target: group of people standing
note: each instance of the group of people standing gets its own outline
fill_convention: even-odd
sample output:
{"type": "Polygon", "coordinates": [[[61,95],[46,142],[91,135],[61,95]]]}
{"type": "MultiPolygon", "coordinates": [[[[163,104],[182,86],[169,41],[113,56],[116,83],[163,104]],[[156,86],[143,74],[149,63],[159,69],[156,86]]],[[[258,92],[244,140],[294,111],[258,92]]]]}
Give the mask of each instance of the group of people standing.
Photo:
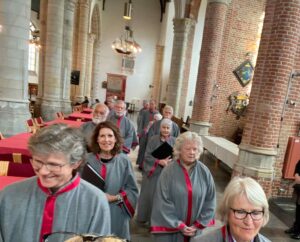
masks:
{"type": "Polygon", "coordinates": [[[200,136],[193,132],[180,133],[178,126],[171,120],[173,112],[172,106],[165,106],[160,117],[154,101],[146,102],[138,117],[137,124],[137,133],[131,120],[126,117],[126,106],[123,100],[117,100],[110,107],[100,103],[94,106],[92,121],[86,123],[79,129],[60,124],[53,125],[42,129],[31,137],[28,146],[32,156],[32,166],[37,176],[9,186],[0,192],[0,241],[43,241],[44,236],[61,231],[79,233],[95,233],[101,235],[113,234],[128,241],[130,240],[130,231],[129,224],[135,213],[135,208],[138,207],[136,218],[141,223],[148,222],[155,241],[182,242],[191,241],[234,241],[238,242],[251,241],[270,241],[258,233],[260,228],[268,222],[269,214],[267,198],[260,185],[251,178],[234,178],[227,187],[219,210],[224,226],[207,234],[202,235],[203,229],[215,223],[216,191],[213,177],[209,170],[200,160],[200,155],[203,151],[203,145],[200,136]],[[79,175],[87,164],[95,170],[104,182],[104,188],[99,189],[82,179],[79,175]],[[141,191],[139,192],[132,164],[128,156],[129,151],[135,148],[138,142],[140,146],[137,163],[143,174],[141,191]],[[162,145],[171,146],[171,152],[163,156],[155,156],[162,145]]]}

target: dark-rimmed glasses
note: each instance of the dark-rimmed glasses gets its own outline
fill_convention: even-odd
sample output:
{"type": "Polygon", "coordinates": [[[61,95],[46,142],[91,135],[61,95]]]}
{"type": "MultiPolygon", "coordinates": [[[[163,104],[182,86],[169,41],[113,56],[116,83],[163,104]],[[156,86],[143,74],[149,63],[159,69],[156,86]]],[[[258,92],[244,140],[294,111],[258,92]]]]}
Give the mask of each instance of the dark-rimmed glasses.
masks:
{"type": "Polygon", "coordinates": [[[229,208],[233,211],[234,215],[235,218],[240,220],[244,219],[249,215],[250,215],[252,219],[256,221],[256,220],[260,220],[262,219],[264,215],[264,211],[262,210],[256,210],[249,212],[248,212],[244,210],[229,208]]]}
{"type": "Polygon", "coordinates": [[[60,164],[48,163],[44,163],[38,160],[32,159],[31,162],[33,168],[37,170],[41,169],[44,165],[48,170],[48,171],[53,172],[60,172],[62,167],[67,165],[70,163],[60,164]]]}
{"type": "Polygon", "coordinates": [[[60,232],[55,232],[48,234],[43,235],[43,241],[46,242],[64,242],[66,241],[83,242],[126,242],[126,240],[121,239],[115,236],[102,236],[95,234],[79,234],[72,232],[62,231],[58,231],[60,232]]]}

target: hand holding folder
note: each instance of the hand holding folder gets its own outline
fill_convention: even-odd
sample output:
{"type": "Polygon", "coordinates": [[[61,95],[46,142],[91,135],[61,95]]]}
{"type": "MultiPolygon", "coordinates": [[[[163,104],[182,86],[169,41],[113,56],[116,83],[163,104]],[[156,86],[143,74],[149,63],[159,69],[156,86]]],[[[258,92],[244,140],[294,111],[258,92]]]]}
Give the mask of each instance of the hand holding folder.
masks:
{"type": "Polygon", "coordinates": [[[91,165],[87,163],[83,169],[82,173],[81,178],[92,184],[101,190],[104,191],[105,183],[105,181],[97,172],[91,165]]]}
{"type": "Polygon", "coordinates": [[[169,143],[165,142],[162,144],[156,149],[151,153],[154,158],[155,156],[155,158],[160,160],[163,159],[170,157],[172,157],[173,149],[173,148],[169,143]]]}

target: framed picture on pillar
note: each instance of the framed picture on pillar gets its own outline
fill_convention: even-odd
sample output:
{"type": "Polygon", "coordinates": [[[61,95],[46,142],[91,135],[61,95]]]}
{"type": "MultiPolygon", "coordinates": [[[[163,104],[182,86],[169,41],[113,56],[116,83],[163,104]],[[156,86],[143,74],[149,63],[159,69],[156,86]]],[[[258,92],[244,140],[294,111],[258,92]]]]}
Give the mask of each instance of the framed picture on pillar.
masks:
{"type": "Polygon", "coordinates": [[[252,64],[249,60],[246,60],[236,68],[233,72],[236,77],[241,85],[244,87],[249,84],[253,76],[254,70],[254,68],[252,64]]]}

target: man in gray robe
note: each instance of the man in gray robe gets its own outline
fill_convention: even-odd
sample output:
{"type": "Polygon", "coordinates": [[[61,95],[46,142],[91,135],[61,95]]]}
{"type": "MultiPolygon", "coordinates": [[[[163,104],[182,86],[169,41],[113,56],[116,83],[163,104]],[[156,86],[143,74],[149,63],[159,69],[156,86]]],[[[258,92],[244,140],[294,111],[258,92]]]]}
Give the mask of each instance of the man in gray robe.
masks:
{"type": "Polygon", "coordinates": [[[168,165],[171,160],[171,157],[167,157],[163,159],[157,159],[151,154],[166,141],[172,148],[175,143],[175,137],[169,136],[171,132],[172,126],[171,120],[165,119],[162,123],[161,133],[165,131],[163,129],[168,128],[168,133],[166,138],[161,134],[152,136],[150,140],[147,145],[144,162],[143,163],[143,177],[141,186],[141,190],[138,204],[138,208],[137,221],[142,222],[150,222],[151,212],[152,210],[153,198],[157,182],[163,168],[168,165]]]}
{"type": "Polygon", "coordinates": [[[216,193],[213,178],[209,170],[203,163],[198,160],[196,160],[195,164],[189,172],[183,167],[179,160],[174,160],[171,164],[164,168],[159,178],[156,189],[151,217],[151,232],[154,236],[156,242],[182,242],[187,241],[188,237],[185,237],[182,232],[186,227],[192,227],[197,228],[197,234],[200,234],[202,229],[213,223],[214,213],[216,205],[216,193]]]}
{"type": "MultiPolygon", "coordinates": [[[[148,132],[148,140],[154,135],[155,135],[159,134],[160,130],[160,128],[161,120],[159,121],[154,123],[150,128],[148,132]]],[[[163,108],[163,119],[165,119],[166,118],[171,120],[173,115],[173,109],[171,106],[167,105],[163,108]]],[[[171,136],[176,137],[178,137],[180,133],[180,130],[178,126],[175,122],[172,121],[172,131],[171,136]]]]}
{"type": "Polygon", "coordinates": [[[137,129],[140,130],[141,130],[141,126],[140,128],[141,124],[142,126],[141,121],[142,113],[147,110],[149,110],[149,106],[150,104],[148,100],[143,100],[143,108],[141,109],[140,110],[138,114],[137,121],[137,129]]]}
{"type": "Polygon", "coordinates": [[[119,100],[115,103],[114,108],[114,113],[113,115],[108,117],[108,120],[115,124],[120,130],[122,137],[124,140],[123,149],[122,149],[124,153],[128,154],[129,153],[131,148],[135,146],[137,141],[136,132],[134,126],[130,120],[125,116],[125,112],[126,106],[125,102],[121,100],[119,100]]]}
{"type": "Polygon", "coordinates": [[[41,228],[43,215],[50,209],[45,204],[47,200],[53,201],[54,211],[54,218],[52,228],[52,232],[65,231],[80,233],[95,233],[103,235],[107,235],[111,233],[110,228],[110,213],[106,197],[99,189],[76,176],[61,190],[66,190],[55,194],[51,194],[48,189],[43,187],[36,176],[24,181],[10,185],[0,192],[0,242],[7,242],[9,241],[36,242],[40,241],[41,228]]]}
{"type": "Polygon", "coordinates": [[[107,119],[109,111],[108,107],[104,104],[98,103],[95,107],[93,111],[93,116],[92,121],[85,122],[85,123],[81,125],[81,129],[89,146],[90,146],[91,138],[95,128],[100,122],[103,122],[107,119]]]}
{"type": "Polygon", "coordinates": [[[154,100],[151,100],[149,104],[149,110],[146,110],[141,113],[137,133],[138,131],[139,143],[139,148],[138,155],[136,163],[139,167],[141,170],[142,168],[142,163],[144,158],[144,154],[146,149],[147,141],[148,126],[149,122],[153,121],[154,119],[154,115],[158,113],[159,113],[156,109],[156,104],[154,100]]]}
{"type": "Polygon", "coordinates": [[[138,195],[138,189],[133,169],[130,161],[128,157],[124,154],[119,154],[108,160],[99,159],[94,153],[90,153],[87,158],[87,162],[101,175],[105,182],[104,192],[110,194],[120,194],[120,198],[119,202],[115,203],[110,203],[111,221],[111,228],[112,234],[114,234],[121,238],[125,239],[130,240],[130,231],[129,227],[130,223],[130,219],[134,216],[138,195]]]}

